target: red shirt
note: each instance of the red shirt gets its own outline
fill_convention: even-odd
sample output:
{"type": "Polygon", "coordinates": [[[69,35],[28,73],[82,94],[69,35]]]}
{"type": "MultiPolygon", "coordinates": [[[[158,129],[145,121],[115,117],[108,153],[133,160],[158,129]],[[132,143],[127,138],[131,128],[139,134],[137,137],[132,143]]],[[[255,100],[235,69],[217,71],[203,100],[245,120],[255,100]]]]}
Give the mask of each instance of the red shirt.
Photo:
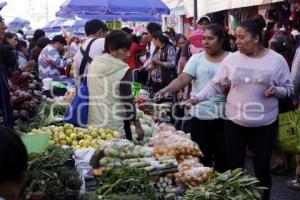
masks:
{"type": "Polygon", "coordinates": [[[140,48],[139,44],[135,43],[132,43],[131,47],[130,48],[130,55],[127,62],[130,67],[131,70],[133,70],[137,68],[137,62],[136,57],[140,50],[140,48]]]}

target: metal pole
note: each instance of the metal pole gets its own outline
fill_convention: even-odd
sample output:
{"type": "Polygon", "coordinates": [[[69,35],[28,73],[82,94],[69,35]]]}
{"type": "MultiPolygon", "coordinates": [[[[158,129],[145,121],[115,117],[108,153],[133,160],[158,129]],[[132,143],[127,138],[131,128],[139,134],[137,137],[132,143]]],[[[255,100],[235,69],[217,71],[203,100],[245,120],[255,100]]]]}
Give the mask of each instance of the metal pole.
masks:
{"type": "Polygon", "coordinates": [[[198,5],[197,1],[199,0],[194,0],[194,20],[193,18],[194,23],[193,23],[195,30],[196,28],[197,24],[198,12],[198,8],[197,10],[198,5]]]}

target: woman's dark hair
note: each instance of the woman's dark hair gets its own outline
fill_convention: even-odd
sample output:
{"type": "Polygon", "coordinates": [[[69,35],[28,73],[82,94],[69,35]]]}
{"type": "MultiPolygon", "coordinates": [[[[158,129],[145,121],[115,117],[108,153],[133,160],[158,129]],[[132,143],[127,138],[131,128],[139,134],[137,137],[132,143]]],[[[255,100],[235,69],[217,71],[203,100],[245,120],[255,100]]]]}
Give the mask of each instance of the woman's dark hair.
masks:
{"type": "Polygon", "coordinates": [[[245,29],[250,33],[251,33],[252,37],[254,37],[258,36],[259,38],[259,42],[262,43],[263,32],[263,28],[265,27],[264,23],[262,23],[262,21],[258,19],[253,19],[249,20],[246,20],[242,22],[239,26],[245,29]]]}
{"type": "Polygon", "coordinates": [[[277,36],[270,39],[272,40],[269,41],[269,45],[272,45],[274,49],[272,50],[276,51],[276,52],[281,54],[286,52],[287,50],[287,44],[286,40],[282,37],[281,36],[277,36]]]}
{"type": "Polygon", "coordinates": [[[168,37],[168,36],[165,35],[161,32],[156,32],[151,36],[155,39],[158,39],[162,44],[166,44],[165,45],[170,43],[170,41],[168,37]]]}
{"type": "Polygon", "coordinates": [[[28,157],[26,149],[19,136],[12,130],[8,128],[1,126],[0,129],[0,181],[0,185],[5,184],[10,182],[11,183],[17,182],[24,177],[27,169],[27,163],[28,157]]]}
{"type": "Polygon", "coordinates": [[[223,27],[218,24],[211,24],[207,26],[205,30],[210,30],[214,36],[215,35],[218,39],[220,41],[222,41],[222,49],[226,51],[231,51],[230,41],[229,34],[225,31],[223,27]]]}
{"type": "Polygon", "coordinates": [[[254,17],[253,16],[253,20],[254,20],[258,23],[259,23],[263,30],[265,28],[267,24],[266,23],[264,18],[263,15],[259,14],[257,15],[254,17]]]}
{"type": "Polygon", "coordinates": [[[132,42],[137,43],[139,44],[140,42],[141,37],[136,35],[131,35],[132,42]]]}
{"type": "Polygon", "coordinates": [[[12,39],[10,38],[16,37],[18,39],[17,35],[14,33],[10,32],[6,32],[5,35],[5,40],[8,39],[12,39]]]}
{"type": "Polygon", "coordinates": [[[24,40],[20,40],[18,43],[17,48],[15,49],[20,50],[22,49],[20,48],[27,48],[27,44],[24,40]]]}
{"type": "Polygon", "coordinates": [[[110,53],[111,50],[116,50],[124,48],[126,49],[130,49],[132,41],[131,37],[126,33],[124,31],[118,30],[114,30],[108,34],[105,39],[105,53],[110,53]]]}
{"type": "Polygon", "coordinates": [[[42,29],[39,29],[35,30],[32,40],[34,41],[38,41],[39,38],[40,40],[40,38],[45,36],[45,31],[41,30],[42,29]]]}
{"type": "Polygon", "coordinates": [[[162,26],[158,24],[153,22],[150,22],[146,27],[146,28],[148,32],[148,33],[153,34],[156,32],[161,32],[162,31],[161,27],[162,26]]]}
{"type": "Polygon", "coordinates": [[[176,43],[182,38],[186,41],[186,38],[183,34],[179,33],[175,35],[175,39],[176,43]]]}
{"type": "Polygon", "coordinates": [[[51,40],[49,38],[45,37],[42,37],[37,41],[36,46],[37,47],[38,47],[42,49],[47,46],[47,45],[51,43],[51,40]]]}
{"type": "Polygon", "coordinates": [[[234,41],[238,40],[237,39],[234,35],[230,34],[229,35],[229,39],[234,41]]]}

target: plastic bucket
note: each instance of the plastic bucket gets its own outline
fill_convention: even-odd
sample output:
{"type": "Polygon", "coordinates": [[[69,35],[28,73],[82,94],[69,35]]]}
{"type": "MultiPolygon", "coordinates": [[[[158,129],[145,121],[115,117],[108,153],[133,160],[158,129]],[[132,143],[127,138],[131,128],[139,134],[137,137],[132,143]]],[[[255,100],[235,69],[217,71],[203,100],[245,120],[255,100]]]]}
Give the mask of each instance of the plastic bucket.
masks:
{"type": "Polygon", "coordinates": [[[25,135],[21,137],[21,139],[25,146],[28,154],[33,153],[42,153],[46,151],[48,147],[50,138],[50,135],[48,134],[39,134],[37,135],[25,135]]]}

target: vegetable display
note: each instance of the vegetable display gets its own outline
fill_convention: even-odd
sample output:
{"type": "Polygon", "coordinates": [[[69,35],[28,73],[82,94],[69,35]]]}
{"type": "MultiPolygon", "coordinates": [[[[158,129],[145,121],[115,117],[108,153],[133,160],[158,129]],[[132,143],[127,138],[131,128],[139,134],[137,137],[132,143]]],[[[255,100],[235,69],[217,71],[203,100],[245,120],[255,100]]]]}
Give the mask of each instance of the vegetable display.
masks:
{"type": "Polygon", "coordinates": [[[75,200],[79,198],[79,192],[82,182],[79,174],[76,169],[74,165],[74,159],[72,162],[72,157],[73,151],[70,149],[63,149],[59,147],[53,146],[48,149],[47,153],[40,155],[33,154],[29,156],[29,161],[28,176],[24,195],[23,199],[32,200],[63,200],[70,199],[75,200]]]}
{"type": "Polygon", "coordinates": [[[37,109],[42,99],[42,83],[37,74],[26,72],[16,71],[12,76],[11,81],[13,86],[12,91],[11,98],[13,110],[13,115],[15,120],[19,120],[27,122],[31,120],[36,113],[37,113],[38,109],[37,109]]]}
{"type": "Polygon", "coordinates": [[[143,169],[133,168],[126,166],[116,166],[107,172],[103,174],[103,176],[98,179],[98,186],[96,192],[97,195],[101,195],[100,199],[105,199],[106,195],[111,195],[113,194],[118,196],[129,195],[138,195],[140,200],[141,199],[154,200],[158,200],[158,195],[153,185],[150,181],[150,178],[146,170],[143,169]]]}
{"type": "Polygon", "coordinates": [[[222,174],[215,172],[209,178],[208,182],[198,187],[190,188],[192,189],[187,190],[186,194],[179,200],[259,200],[264,199],[262,195],[265,188],[259,187],[255,185],[259,182],[256,178],[245,175],[241,169],[237,169],[233,171],[228,171],[222,174]]]}

